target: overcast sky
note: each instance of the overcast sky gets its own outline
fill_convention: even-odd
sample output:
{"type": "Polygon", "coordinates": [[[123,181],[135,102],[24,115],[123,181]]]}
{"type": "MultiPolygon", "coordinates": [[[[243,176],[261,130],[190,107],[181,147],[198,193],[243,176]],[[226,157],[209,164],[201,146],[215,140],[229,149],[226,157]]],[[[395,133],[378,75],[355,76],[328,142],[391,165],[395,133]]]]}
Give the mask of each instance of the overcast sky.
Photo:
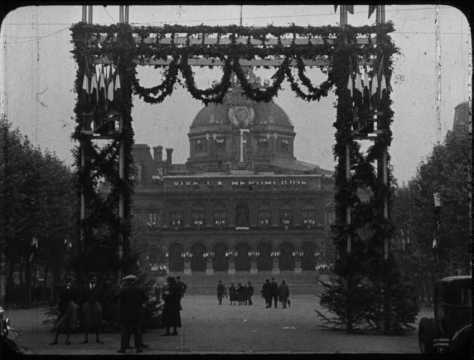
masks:
{"type": "MultiPolygon", "coordinates": [[[[395,58],[392,95],[394,115],[393,132],[395,136],[390,149],[395,176],[401,184],[413,177],[420,162],[425,159],[436,142],[443,139],[446,132],[452,126],[455,105],[468,99],[468,81],[471,77],[470,63],[471,45],[469,24],[463,14],[454,7],[440,6],[441,52],[442,74],[441,130],[439,134],[435,106],[436,87],[435,46],[435,6],[425,5],[386,6],[386,19],[393,22],[396,30],[392,36],[402,54],[395,58]]],[[[72,49],[70,25],[81,20],[81,6],[41,6],[20,8],[8,14],[1,27],[2,45],[6,41],[1,58],[2,71],[1,86],[7,94],[9,120],[41,148],[53,151],[69,165],[72,161],[71,149],[74,145],[70,138],[75,123],[72,117],[75,100],[73,89],[76,65],[70,53],[72,49]]],[[[203,105],[191,97],[186,90],[178,86],[173,95],[161,104],[151,106],[134,97],[133,117],[136,143],[144,143],[174,148],[174,162],[185,162],[189,152],[187,133],[193,118],[203,105]]],[[[332,152],[334,142],[335,98],[333,93],[319,102],[307,103],[297,98],[285,82],[284,89],[275,100],[288,114],[296,130],[295,154],[298,159],[317,164],[324,168],[333,169],[335,164],[332,152]]],[[[130,22],[136,25],[197,24],[222,25],[239,23],[240,6],[223,5],[216,6],[130,6],[130,22]]],[[[264,26],[270,24],[284,26],[293,23],[300,25],[337,25],[339,18],[331,5],[278,6],[243,6],[243,25],[264,26]]],[[[118,6],[94,6],[94,23],[107,24],[118,22],[118,6]]],[[[367,20],[367,6],[357,5],[354,15],[349,14],[349,23],[356,26],[375,23],[375,14],[367,20]]],[[[203,86],[220,77],[219,70],[197,71],[198,85],[203,86]]],[[[150,86],[159,82],[160,78],[152,70],[138,69],[143,84],[150,86]]],[[[316,85],[324,79],[314,70],[309,72],[316,85]]],[[[267,78],[271,71],[257,71],[257,75],[267,78]]]]}

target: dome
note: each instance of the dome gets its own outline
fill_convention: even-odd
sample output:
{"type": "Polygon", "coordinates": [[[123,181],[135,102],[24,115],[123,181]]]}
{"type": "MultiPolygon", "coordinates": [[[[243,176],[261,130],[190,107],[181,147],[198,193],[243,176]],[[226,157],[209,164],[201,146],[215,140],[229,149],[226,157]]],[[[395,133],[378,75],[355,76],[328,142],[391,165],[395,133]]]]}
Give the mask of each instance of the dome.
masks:
{"type": "Polygon", "coordinates": [[[258,102],[250,100],[242,95],[242,90],[239,88],[234,88],[229,91],[223,102],[218,104],[214,103],[209,104],[200,110],[194,119],[190,128],[191,133],[205,129],[214,130],[234,124],[240,128],[240,124],[246,124],[242,127],[256,126],[260,125],[267,126],[274,126],[280,128],[285,128],[281,130],[293,131],[293,126],[289,118],[283,109],[272,101],[268,102],[258,102]]]}

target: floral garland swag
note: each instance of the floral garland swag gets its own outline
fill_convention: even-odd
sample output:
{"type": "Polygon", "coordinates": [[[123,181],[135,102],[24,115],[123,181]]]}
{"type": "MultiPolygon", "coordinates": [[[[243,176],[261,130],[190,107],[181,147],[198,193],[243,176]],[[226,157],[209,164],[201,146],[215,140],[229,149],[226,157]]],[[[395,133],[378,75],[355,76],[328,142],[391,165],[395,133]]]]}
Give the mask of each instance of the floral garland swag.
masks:
{"type": "MultiPolygon", "coordinates": [[[[338,321],[350,330],[363,320],[370,323],[374,318],[372,308],[380,307],[380,297],[374,295],[381,282],[377,276],[384,265],[383,256],[384,240],[390,237],[393,230],[390,221],[380,215],[384,199],[391,196],[390,186],[379,182],[371,162],[380,158],[393,139],[390,129],[393,114],[389,95],[391,70],[391,57],[397,50],[388,34],[394,30],[391,23],[359,27],[273,27],[258,28],[193,26],[133,27],[127,24],[105,26],[77,23],[71,28],[74,47],[73,53],[78,65],[75,87],[78,97],[75,109],[77,127],[72,137],[81,143],[84,154],[76,150],[76,163],[79,170],[77,188],[82,191],[89,205],[89,215],[80,225],[85,234],[86,248],[83,253],[87,260],[101,240],[107,250],[116,250],[119,238],[124,240],[124,250],[128,254],[127,239],[130,233],[130,211],[133,132],[131,124],[132,94],[149,103],[160,103],[172,93],[181,76],[184,80],[184,85],[194,98],[206,103],[221,102],[231,85],[231,78],[234,73],[248,98],[257,101],[269,101],[278,94],[284,79],[288,81],[296,96],[307,101],[318,100],[334,87],[338,98],[337,108],[335,156],[340,160],[336,170],[336,224],[334,228],[334,241],[339,254],[335,270],[339,282],[324,285],[326,289],[321,302],[337,315],[338,321]],[[248,80],[240,60],[280,58],[270,85],[260,89],[248,80]],[[197,89],[190,61],[194,56],[217,61],[222,68],[222,78],[208,89],[197,89]],[[141,63],[165,66],[161,81],[153,87],[143,87],[136,75],[136,66],[141,63]],[[320,84],[315,86],[305,72],[305,59],[324,59],[326,64],[320,66],[328,78],[320,84]],[[380,133],[365,158],[361,153],[354,134],[366,136],[374,123],[375,117],[380,133]],[[101,150],[92,142],[94,132],[107,135],[112,142],[101,150]],[[120,144],[124,144],[125,164],[125,177],[121,180],[117,169],[120,144]],[[111,184],[111,191],[105,199],[97,191],[98,181],[102,176],[111,184]],[[346,145],[350,146],[351,180],[345,178],[344,163],[346,145]],[[373,195],[368,203],[363,203],[357,193],[359,187],[369,189],[373,195]],[[120,219],[115,211],[120,193],[125,199],[124,219],[120,219]],[[372,229],[372,235],[364,238],[358,235],[358,231],[367,227],[372,229]],[[121,131],[116,132],[112,120],[116,118],[122,119],[121,131]],[[352,221],[347,225],[344,220],[348,208],[352,209],[352,221]],[[352,253],[345,252],[348,237],[352,238],[352,253]],[[103,224],[108,228],[107,235],[101,237],[99,229],[103,224]],[[356,301],[357,296],[364,300],[363,305],[356,301]],[[296,68],[296,75],[291,71],[294,64],[296,68]],[[83,158],[90,160],[81,166],[83,158]],[[301,43],[299,36],[308,39],[301,43]],[[365,41],[359,42],[358,37],[363,37],[365,41]],[[365,292],[363,297],[360,291],[361,287],[365,292]]],[[[111,262],[115,267],[125,267],[125,262],[118,263],[112,255],[111,262]]],[[[390,267],[396,273],[396,265],[390,256],[390,267]]]]}

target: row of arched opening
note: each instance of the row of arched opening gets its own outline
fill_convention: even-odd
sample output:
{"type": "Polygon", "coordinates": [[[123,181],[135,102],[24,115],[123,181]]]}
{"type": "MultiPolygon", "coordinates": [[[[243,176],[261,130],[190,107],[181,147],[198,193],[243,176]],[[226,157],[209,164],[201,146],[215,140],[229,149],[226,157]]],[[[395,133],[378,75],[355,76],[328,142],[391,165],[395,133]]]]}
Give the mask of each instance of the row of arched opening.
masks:
{"type": "MultiPolygon", "coordinates": [[[[253,248],[246,243],[239,243],[232,249],[235,253],[234,262],[236,271],[249,271],[251,267],[251,256],[248,252],[257,251],[256,263],[258,271],[271,271],[273,267],[273,260],[272,253],[277,255],[279,262],[279,269],[282,271],[291,271],[295,269],[295,251],[300,251],[301,251],[301,270],[314,270],[317,256],[316,247],[312,242],[305,242],[299,250],[292,244],[284,241],[278,248],[273,248],[270,243],[262,243],[253,248]]],[[[174,243],[170,245],[168,252],[169,256],[169,270],[173,272],[180,272],[184,270],[184,261],[183,254],[186,250],[191,254],[190,261],[191,270],[197,272],[202,272],[206,271],[208,259],[204,256],[212,251],[213,253],[212,262],[214,271],[227,271],[229,266],[229,259],[226,255],[230,248],[224,243],[219,243],[208,249],[202,243],[194,243],[190,248],[185,249],[183,245],[178,243],[174,243]]]]}

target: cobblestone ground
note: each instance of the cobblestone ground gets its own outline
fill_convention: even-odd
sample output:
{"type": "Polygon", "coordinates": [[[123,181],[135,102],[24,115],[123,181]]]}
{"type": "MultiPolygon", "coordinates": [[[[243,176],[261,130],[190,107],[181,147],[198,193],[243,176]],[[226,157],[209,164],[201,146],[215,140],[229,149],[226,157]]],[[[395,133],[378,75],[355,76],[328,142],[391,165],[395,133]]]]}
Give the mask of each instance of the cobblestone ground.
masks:
{"type": "MultiPolygon", "coordinates": [[[[226,299],[224,304],[219,306],[214,296],[189,295],[184,297],[182,316],[183,328],[179,329],[179,336],[160,337],[162,330],[154,330],[144,334],[144,341],[149,347],[143,353],[270,353],[274,352],[283,353],[309,352],[314,353],[419,353],[415,331],[403,336],[364,335],[350,335],[340,331],[333,331],[322,328],[314,310],[317,306],[318,300],[314,295],[297,295],[293,297],[291,309],[265,309],[263,299],[256,297],[253,306],[231,306],[226,299]]],[[[48,345],[52,340],[53,334],[42,324],[44,309],[10,310],[7,315],[11,318],[13,325],[21,331],[16,341],[26,352],[36,354],[115,354],[119,347],[119,334],[108,333],[101,336],[105,344],[99,345],[94,342],[84,345],[79,343],[83,340],[82,334],[71,335],[72,344],[68,346],[64,344],[64,336],[60,336],[60,344],[53,346],[48,345]]],[[[90,340],[94,340],[94,336],[90,336],[90,340]]]]}

